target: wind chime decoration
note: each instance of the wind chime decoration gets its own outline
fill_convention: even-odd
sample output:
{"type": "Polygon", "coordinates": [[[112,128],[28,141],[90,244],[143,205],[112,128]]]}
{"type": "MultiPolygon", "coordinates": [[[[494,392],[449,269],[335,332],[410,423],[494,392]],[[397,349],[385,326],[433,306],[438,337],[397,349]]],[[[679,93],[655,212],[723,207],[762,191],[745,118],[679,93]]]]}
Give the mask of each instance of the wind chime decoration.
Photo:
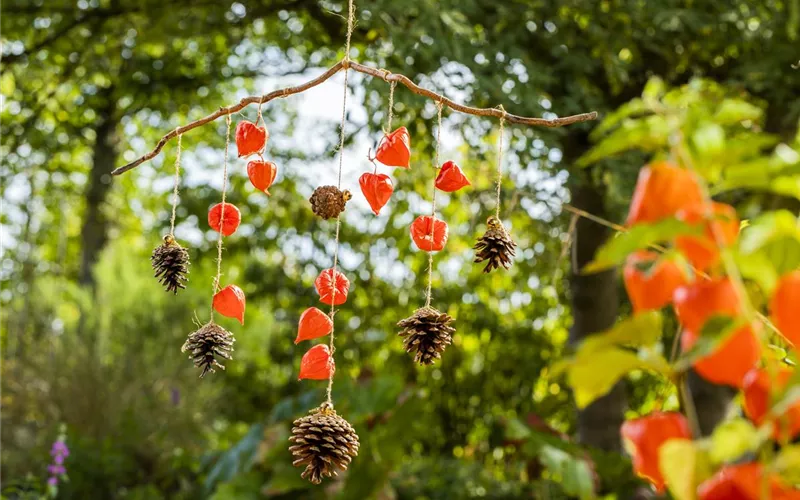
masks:
{"type": "MultiPolygon", "coordinates": [[[[346,302],[350,285],[348,278],[337,270],[341,223],[341,217],[345,204],[350,198],[350,192],[341,190],[348,81],[347,66],[345,70],[343,100],[340,133],[338,176],[337,186],[322,186],[315,191],[310,200],[314,213],[326,219],[336,218],[333,266],[321,272],[315,281],[315,287],[322,303],[331,306],[328,315],[314,307],[306,309],[300,318],[296,343],[329,335],[329,344],[317,344],[307,351],[301,361],[299,379],[327,380],[326,401],[303,417],[294,421],[290,440],[294,466],[306,466],[301,476],[314,484],[320,484],[324,478],[336,477],[340,471],[345,471],[359,450],[359,438],[350,423],[335,412],[332,397],[333,378],[335,371],[335,307],[346,302]]],[[[353,3],[349,0],[348,25],[344,60],[349,62],[350,42],[354,20],[353,3]]]]}
{"type": "Polygon", "coordinates": [[[176,241],[174,234],[180,177],[181,145],[181,135],[178,135],[172,204],[172,209],[169,234],[164,236],[162,245],[155,248],[151,256],[151,263],[156,277],[167,292],[177,294],[179,289],[185,289],[185,284],[188,280],[187,276],[190,264],[188,251],[176,241]]]}
{"type": "Polygon", "coordinates": [[[505,110],[503,115],[500,119],[500,127],[498,141],[498,154],[496,200],[496,210],[495,215],[488,218],[486,232],[478,239],[474,249],[476,250],[475,263],[487,262],[482,272],[487,273],[502,266],[508,271],[516,254],[516,244],[511,238],[500,218],[502,171],[503,141],[505,116],[505,110]]]}
{"type": "MultiPolygon", "coordinates": [[[[230,360],[235,338],[231,333],[214,321],[215,312],[227,317],[235,318],[244,324],[245,300],[244,292],[237,286],[232,284],[220,289],[220,285],[223,236],[231,236],[237,229],[241,220],[241,214],[235,206],[226,202],[226,194],[228,178],[228,154],[230,138],[231,119],[229,114],[226,118],[226,142],[224,156],[222,195],[222,201],[210,209],[208,217],[209,226],[219,233],[217,241],[217,266],[216,275],[213,281],[213,294],[209,321],[198,330],[190,334],[182,347],[181,352],[188,352],[196,367],[201,369],[201,378],[210,372],[214,373],[216,368],[225,369],[220,360],[230,360]]],[[[237,143],[242,157],[242,151],[247,151],[252,144],[250,139],[244,140],[244,133],[240,141],[239,128],[245,128],[240,123],[237,127],[237,143]]],[[[267,141],[264,135],[262,142],[267,141]]]]}
{"type": "MultiPolygon", "coordinates": [[[[415,362],[422,365],[430,365],[440,358],[446,347],[451,344],[455,329],[452,325],[453,318],[431,306],[432,290],[433,253],[443,249],[448,239],[448,227],[446,222],[436,218],[436,192],[442,184],[441,178],[444,171],[443,167],[434,179],[431,216],[419,216],[412,224],[410,230],[412,239],[419,249],[428,252],[428,278],[425,306],[416,310],[411,316],[398,322],[400,329],[399,336],[403,338],[403,345],[406,352],[413,355],[415,362]]],[[[436,149],[434,165],[439,170],[439,159],[442,111],[442,104],[440,100],[437,104],[437,126],[436,149]]],[[[468,186],[469,182],[464,176],[460,184],[468,186]]],[[[452,166],[461,171],[453,162],[446,162],[452,166]]],[[[453,187],[452,183],[444,187],[453,187]]]]}

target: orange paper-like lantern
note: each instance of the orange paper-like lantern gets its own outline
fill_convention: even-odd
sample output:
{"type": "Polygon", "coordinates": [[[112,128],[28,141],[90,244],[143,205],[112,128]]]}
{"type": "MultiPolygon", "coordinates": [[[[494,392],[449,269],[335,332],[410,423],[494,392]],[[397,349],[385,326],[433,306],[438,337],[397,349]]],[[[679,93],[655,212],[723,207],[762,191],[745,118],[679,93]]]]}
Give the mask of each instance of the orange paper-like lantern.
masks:
{"type": "Polygon", "coordinates": [[[209,210],[208,217],[208,222],[210,227],[217,232],[221,231],[224,236],[231,236],[238,228],[241,221],[241,213],[237,207],[229,203],[224,203],[224,212],[222,203],[218,203],[209,210]]]}
{"type": "Polygon", "coordinates": [[[471,184],[470,182],[458,165],[452,161],[447,161],[442,166],[435,181],[435,187],[444,192],[455,192],[462,188],[471,184]]]}
{"type": "Polygon", "coordinates": [[[247,167],[247,171],[250,182],[256,188],[268,195],[270,194],[268,190],[273,183],[277,175],[277,167],[275,163],[262,160],[249,161],[247,167]]]}
{"type": "Polygon", "coordinates": [[[375,158],[385,165],[390,166],[408,168],[410,156],[410,136],[408,130],[404,127],[400,127],[386,136],[378,147],[375,158]]]}
{"type": "Polygon", "coordinates": [[[626,261],[623,272],[624,284],[632,305],[634,312],[659,309],[670,303],[675,289],[688,283],[687,273],[674,260],[666,259],[659,260],[659,254],[651,251],[641,250],[630,255],[626,261]],[[651,263],[650,269],[643,270],[642,267],[651,263]]]}
{"type": "Polygon", "coordinates": [[[314,380],[327,380],[335,370],[335,366],[334,361],[331,357],[328,345],[322,344],[314,346],[306,352],[302,358],[300,367],[299,380],[307,379],[314,380]]]}
{"type": "MultiPolygon", "coordinates": [[[[742,387],[743,380],[748,371],[754,367],[760,359],[761,345],[752,328],[746,326],[737,330],[710,354],[695,361],[693,367],[697,373],[705,379],[716,384],[729,385],[738,388],[742,387]]],[[[700,335],[693,330],[685,329],[681,335],[681,346],[683,353],[688,351],[695,345],[700,335]]]]}
{"type": "MultiPolygon", "coordinates": [[[[770,378],[770,374],[765,369],[753,368],[745,376],[743,380],[744,408],[745,413],[755,424],[760,426],[765,420],[770,406],[770,398],[771,392],[776,392],[783,389],[794,372],[787,368],[778,368],[774,380],[770,378]]],[[[789,408],[785,415],[774,415],[770,417],[774,420],[775,428],[774,435],[777,440],[787,436],[790,440],[800,433],[800,401],[789,408]]]]}
{"type": "Polygon", "coordinates": [[[212,303],[213,309],[224,316],[238,319],[242,325],[244,321],[245,305],[246,300],[244,292],[237,285],[228,285],[214,295],[212,303]]]}
{"type": "Polygon", "coordinates": [[[411,237],[418,248],[424,251],[441,251],[444,247],[448,238],[448,226],[445,221],[434,218],[430,216],[419,216],[412,224],[410,229],[411,237]]]}
{"type": "Polygon", "coordinates": [[[682,286],[676,289],[673,295],[675,311],[680,322],[687,328],[696,332],[700,332],[707,319],[714,315],[726,315],[735,317],[741,314],[741,304],[733,282],[728,278],[698,281],[688,285],[682,286]]]}
{"type": "MultiPolygon", "coordinates": [[[[763,466],[759,463],[748,463],[736,465],[726,465],[714,475],[699,486],[697,492],[699,500],[760,500],[764,498],[762,494],[763,482],[763,466]]],[[[781,483],[777,475],[772,474],[768,479],[769,499],[774,500],[800,500],[800,490],[792,489],[781,483]]]]}
{"type": "Polygon", "coordinates": [[[359,183],[361,190],[375,215],[379,215],[380,211],[389,200],[393,192],[393,185],[389,176],[384,174],[365,173],[359,177],[359,183]]]}
{"type": "Polygon", "coordinates": [[[800,348],[800,316],[797,309],[800,304],[800,269],[789,273],[781,277],[771,299],[770,308],[773,320],[775,324],[785,338],[797,348],[800,348]]]}
{"type": "Polygon", "coordinates": [[[323,270],[315,281],[315,287],[317,292],[320,296],[320,301],[325,304],[330,305],[340,305],[346,302],[350,285],[348,278],[341,272],[330,269],[323,270]],[[334,275],[335,277],[335,288],[334,285],[334,275]]]}
{"type": "Polygon", "coordinates": [[[705,270],[717,264],[720,260],[720,246],[717,241],[718,237],[723,248],[734,243],[738,235],[740,223],[735,210],[731,205],[712,202],[710,208],[711,216],[707,218],[707,204],[696,204],[679,210],[676,214],[676,218],[692,225],[704,225],[704,234],[697,236],[677,236],[675,243],[678,248],[695,268],[705,270]]]}
{"type": "Polygon", "coordinates": [[[235,135],[235,139],[239,157],[244,157],[261,151],[265,146],[269,135],[265,127],[260,127],[253,123],[248,121],[242,121],[237,124],[235,135]]]}
{"type": "Polygon", "coordinates": [[[689,426],[684,416],[676,412],[655,412],[646,416],[624,422],[621,428],[621,435],[626,448],[632,454],[634,470],[637,475],[646,479],[652,483],[659,492],[663,492],[665,483],[659,467],[659,448],[667,441],[671,439],[684,439],[691,440],[691,434],[689,426]]]}
{"type": "Polygon", "coordinates": [[[703,198],[702,190],[695,176],[691,171],[679,167],[668,162],[660,161],[648,165],[642,168],[638,177],[626,223],[630,225],[643,222],[655,222],[674,215],[682,208],[701,202],[703,198]]]}
{"type": "Polygon", "coordinates": [[[297,344],[302,341],[322,337],[328,335],[333,329],[333,322],[329,316],[315,307],[310,307],[303,312],[299,320],[298,333],[294,343],[297,344]]]}

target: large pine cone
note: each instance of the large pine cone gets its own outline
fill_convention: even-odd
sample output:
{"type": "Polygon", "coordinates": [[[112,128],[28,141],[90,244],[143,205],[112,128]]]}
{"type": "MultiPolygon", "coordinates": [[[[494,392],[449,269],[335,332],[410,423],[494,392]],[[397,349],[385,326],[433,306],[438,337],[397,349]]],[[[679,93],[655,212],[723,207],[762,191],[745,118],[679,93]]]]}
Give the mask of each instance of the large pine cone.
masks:
{"type": "Polygon", "coordinates": [[[452,336],[455,332],[455,328],[451,324],[454,318],[431,307],[424,307],[416,310],[412,316],[400,321],[397,325],[403,329],[399,332],[399,336],[404,337],[404,347],[407,352],[414,354],[414,361],[420,364],[430,365],[437,359],[441,358],[441,354],[452,341],[452,336]]]}
{"type": "Polygon", "coordinates": [[[155,248],[151,256],[151,264],[161,285],[165,287],[166,291],[177,294],[178,289],[185,289],[185,284],[188,280],[189,256],[187,250],[180,246],[176,241],[172,235],[165,235],[163,244],[155,248]]]}
{"type": "Polygon", "coordinates": [[[329,219],[338,217],[345,209],[346,202],[351,199],[352,196],[349,190],[340,191],[336,186],[322,186],[316,188],[309,200],[311,204],[312,210],[315,214],[324,219],[329,219]]]}
{"type": "Polygon", "coordinates": [[[219,361],[220,357],[231,361],[232,358],[230,354],[233,350],[233,343],[236,341],[232,334],[220,326],[212,322],[209,322],[198,330],[189,335],[182,347],[181,352],[190,352],[190,359],[193,359],[195,366],[202,369],[200,378],[204,377],[208,372],[215,373],[215,366],[224,370],[225,368],[219,361]]]}
{"type": "Polygon", "coordinates": [[[476,263],[487,261],[486,267],[485,265],[483,272],[487,273],[501,266],[507,270],[512,264],[512,260],[515,256],[516,243],[511,238],[500,220],[493,216],[487,220],[487,230],[483,236],[479,238],[474,248],[477,252],[474,261],[476,263]]]}
{"type": "Polygon", "coordinates": [[[293,422],[292,435],[289,439],[292,445],[289,449],[295,458],[293,466],[307,466],[300,476],[315,484],[319,484],[326,477],[338,476],[337,470],[346,471],[353,457],[357,456],[359,448],[359,438],[352,426],[343,418],[339,416],[329,405],[325,404],[293,422]]]}

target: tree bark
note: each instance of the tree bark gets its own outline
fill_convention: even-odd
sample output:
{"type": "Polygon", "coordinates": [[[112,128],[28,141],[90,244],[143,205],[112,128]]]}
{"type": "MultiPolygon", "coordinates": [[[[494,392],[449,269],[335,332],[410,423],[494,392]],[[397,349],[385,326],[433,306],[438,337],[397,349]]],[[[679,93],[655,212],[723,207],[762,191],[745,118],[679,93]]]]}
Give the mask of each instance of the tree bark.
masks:
{"type": "Polygon", "coordinates": [[[93,269],[107,241],[108,219],[104,212],[104,208],[111,185],[112,177],[110,173],[115,167],[118,155],[117,148],[117,122],[115,116],[115,103],[108,92],[104,106],[98,110],[98,119],[95,127],[96,139],[93,151],[93,162],[86,188],[85,197],[86,204],[84,221],[82,229],[82,254],[79,280],[82,285],[94,286],[95,280],[93,273],[93,269]]]}

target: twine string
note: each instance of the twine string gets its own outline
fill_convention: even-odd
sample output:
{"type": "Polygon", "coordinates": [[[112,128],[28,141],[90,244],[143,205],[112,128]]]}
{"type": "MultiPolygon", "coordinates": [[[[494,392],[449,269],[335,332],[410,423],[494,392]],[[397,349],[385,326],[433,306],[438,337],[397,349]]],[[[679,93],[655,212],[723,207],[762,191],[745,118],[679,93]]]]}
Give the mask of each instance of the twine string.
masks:
{"type": "Polygon", "coordinates": [[[502,168],[503,146],[504,126],[506,113],[501,104],[499,108],[503,113],[500,119],[500,123],[498,143],[498,153],[497,174],[496,197],[496,212],[495,216],[499,221],[500,217],[501,193],[502,177],[502,168]]]}
{"type": "Polygon", "coordinates": [[[175,161],[175,169],[172,202],[172,209],[170,223],[170,231],[169,235],[174,239],[174,233],[176,217],[176,213],[178,202],[178,197],[180,178],[181,155],[182,143],[182,134],[178,134],[177,139],[177,149],[175,161]]]}
{"type": "MultiPolygon", "coordinates": [[[[222,250],[223,236],[222,227],[224,219],[224,214],[226,206],[226,195],[228,176],[228,157],[230,141],[231,118],[230,115],[226,115],[226,140],[224,153],[223,172],[222,195],[221,207],[219,224],[220,228],[217,243],[217,266],[216,275],[213,281],[213,296],[218,292],[221,273],[222,250]]],[[[211,319],[213,322],[214,313],[212,300],[211,311],[211,319]]]]}
{"type": "Polygon", "coordinates": [[[389,105],[387,125],[387,130],[383,131],[386,135],[392,131],[392,127],[394,104],[394,93],[396,85],[395,81],[390,82],[389,105]]]}
{"type": "MultiPolygon", "coordinates": [[[[331,307],[329,315],[332,323],[329,342],[330,359],[329,374],[326,392],[326,405],[333,409],[332,392],[334,371],[335,335],[335,320],[334,322],[338,258],[340,240],[341,212],[337,217],[336,221],[334,255],[331,281],[332,279],[331,307]]],[[[343,99],[340,129],[340,134],[337,188],[341,190],[343,166],[343,153],[345,138],[346,111],[348,87],[349,64],[345,64],[344,73],[343,99]]],[[[349,63],[350,46],[354,20],[354,9],[353,0],[348,0],[347,34],[344,61],[349,63]]]]}
{"type": "MultiPolygon", "coordinates": [[[[436,185],[436,179],[438,175],[434,175],[431,218],[432,218],[430,237],[430,249],[428,253],[428,274],[425,306],[430,307],[432,296],[432,283],[433,261],[433,243],[435,235],[436,211],[436,196],[437,192],[436,185]]],[[[443,103],[439,100],[436,105],[437,107],[437,129],[434,167],[437,171],[440,167],[440,142],[442,123],[442,115],[443,103]]]]}

